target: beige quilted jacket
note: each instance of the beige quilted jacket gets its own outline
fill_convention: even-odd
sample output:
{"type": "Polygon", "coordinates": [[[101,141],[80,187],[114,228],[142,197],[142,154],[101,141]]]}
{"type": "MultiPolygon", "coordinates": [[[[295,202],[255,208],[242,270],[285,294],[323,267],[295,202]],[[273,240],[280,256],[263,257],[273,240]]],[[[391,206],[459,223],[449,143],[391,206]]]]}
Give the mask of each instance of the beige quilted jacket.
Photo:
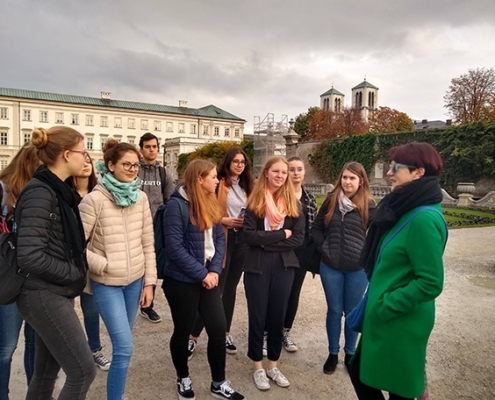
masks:
{"type": "Polygon", "coordinates": [[[90,194],[85,195],[79,206],[81,218],[83,223],[86,237],[89,241],[87,249],[87,255],[89,267],[89,277],[96,282],[112,286],[125,286],[144,276],[144,286],[156,285],[157,278],[156,261],[154,247],[154,238],[152,218],[148,201],[146,194],[141,191],[141,198],[134,205],[127,207],[117,206],[111,193],[99,182],[90,194]]]}

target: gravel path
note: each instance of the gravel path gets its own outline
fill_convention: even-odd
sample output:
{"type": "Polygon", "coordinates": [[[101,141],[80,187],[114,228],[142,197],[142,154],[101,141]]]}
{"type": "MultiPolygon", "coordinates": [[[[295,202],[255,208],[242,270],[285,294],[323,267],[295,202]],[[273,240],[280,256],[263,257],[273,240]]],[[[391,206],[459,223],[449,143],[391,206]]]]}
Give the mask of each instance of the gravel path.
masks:
{"type": "MultiPolygon", "coordinates": [[[[451,230],[444,260],[445,268],[445,288],[437,303],[437,319],[430,343],[427,367],[431,400],[470,399],[495,400],[495,227],[451,230]]],[[[334,375],[322,374],[322,366],[327,356],[327,343],[324,324],[326,309],[324,297],[319,277],[313,278],[308,274],[302,292],[299,311],[293,330],[293,337],[300,350],[292,355],[283,350],[279,366],[292,384],[287,390],[274,386],[267,392],[261,392],[256,389],[251,379],[251,363],[246,356],[247,342],[247,326],[246,303],[242,283],[238,288],[238,298],[232,331],[239,349],[238,355],[227,355],[227,378],[231,380],[234,387],[246,396],[247,400],[268,399],[286,400],[321,399],[352,400],[356,399],[342,361],[334,375]]],[[[164,320],[158,324],[151,324],[138,316],[134,331],[135,345],[128,378],[126,396],[128,400],[176,399],[175,376],[169,353],[168,343],[172,328],[172,322],[166,301],[161,290],[157,290],[157,310],[164,320]]],[[[206,358],[206,339],[202,336],[193,359],[189,364],[197,399],[208,399],[210,378],[206,358]]],[[[11,387],[11,400],[23,400],[26,390],[22,365],[23,339],[21,335],[18,349],[15,354],[12,368],[11,387]]],[[[90,390],[87,400],[102,400],[106,398],[105,392],[106,372],[98,371],[97,377],[90,390]]],[[[110,355],[111,346],[102,323],[102,336],[105,354],[110,355]]],[[[62,372],[57,387],[64,380],[62,372]]]]}

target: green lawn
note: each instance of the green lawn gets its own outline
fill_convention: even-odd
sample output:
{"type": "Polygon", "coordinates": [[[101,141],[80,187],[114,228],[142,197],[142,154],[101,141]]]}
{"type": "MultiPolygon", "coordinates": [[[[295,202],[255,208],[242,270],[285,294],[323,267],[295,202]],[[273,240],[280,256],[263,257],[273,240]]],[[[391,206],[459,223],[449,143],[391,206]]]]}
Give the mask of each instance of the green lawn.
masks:
{"type": "MultiPolygon", "coordinates": [[[[444,215],[449,227],[453,229],[469,227],[495,226],[495,210],[486,210],[462,208],[450,207],[443,207],[444,215]]],[[[320,208],[326,196],[322,195],[315,196],[318,208],[320,208]]]]}

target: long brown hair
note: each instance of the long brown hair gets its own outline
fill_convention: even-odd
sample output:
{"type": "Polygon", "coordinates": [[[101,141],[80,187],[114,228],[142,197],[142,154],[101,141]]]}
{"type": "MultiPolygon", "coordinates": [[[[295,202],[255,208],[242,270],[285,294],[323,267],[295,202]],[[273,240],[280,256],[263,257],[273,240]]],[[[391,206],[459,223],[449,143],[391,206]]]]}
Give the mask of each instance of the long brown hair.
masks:
{"type": "MultiPolygon", "coordinates": [[[[267,160],[253,189],[253,191],[249,197],[247,203],[247,207],[251,209],[258,218],[263,218],[266,214],[266,203],[265,196],[268,189],[266,183],[268,170],[275,164],[281,162],[285,163],[288,171],[289,166],[287,161],[284,157],[278,156],[273,156],[267,160]]],[[[290,217],[298,217],[300,212],[299,201],[294,194],[294,191],[291,180],[287,174],[287,178],[283,186],[278,189],[273,195],[275,201],[281,197],[284,199],[287,209],[287,215],[290,217]]]]}
{"type": "MultiPolygon", "coordinates": [[[[87,192],[89,193],[93,190],[97,183],[97,178],[94,164],[92,159],[88,155],[88,161],[91,165],[92,171],[90,175],[88,176],[87,181],[87,192]]],[[[76,176],[75,176],[70,177],[70,178],[75,189],[75,190],[79,192],[82,188],[79,187],[78,182],[79,180],[84,179],[76,176]]]]}
{"type": "Polygon", "coordinates": [[[64,151],[72,149],[82,141],[84,140],[84,136],[82,134],[71,128],[62,126],[55,126],[47,130],[43,128],[35,128],[32,133],[31,143],[37,148],[37,155],[41,162],[49,166],[50,166],[56,163],[59,157],[64,151]]]}
{"type": "Polygon", "coordinates": [[[4,195],[8,195],[7,204],[9,214],[13,213],[13,207],[17,200],[20,193],[26,184],[32,179],[34,174],[40,163],[40,161],[37,155],[37,149],[30,143],[26,143],[21,148],[7,166],[7,167],[0,172],[0,178],[4,183],[8,191],[4,195]]]}
{"type": "Polygon", "coordinates": [[[206,178],[212,170],[216,170],[216,165],[206,160],[196,159],[189,163],[184,173],[183,183],[189,200],[189,217],[192,224],[198,227],[199,231],[203,231],[209,229],[215,224],[220,223],[222,218],[220,208],[215,193],[209,193],[204,189],[199,181],[199,177],[206,178]]]}
{"type": "Polygon", "coordinates": [[[364,227],[367,227],[368,220],[369,202],[373,199],[371,192],[368,178],[365,169],[359,162],[352,161],[345,164],[342,169],[333,191],[329,194],[330,200],[328,210],[325,216],[325,226],[328,226],[337,206],[340,192],[342,191],[342,177],[345,170],[346,170],[358,176],[360,180],[360,184],[358,190],[350,199],[355,205],[362,219],[364,227]]]}

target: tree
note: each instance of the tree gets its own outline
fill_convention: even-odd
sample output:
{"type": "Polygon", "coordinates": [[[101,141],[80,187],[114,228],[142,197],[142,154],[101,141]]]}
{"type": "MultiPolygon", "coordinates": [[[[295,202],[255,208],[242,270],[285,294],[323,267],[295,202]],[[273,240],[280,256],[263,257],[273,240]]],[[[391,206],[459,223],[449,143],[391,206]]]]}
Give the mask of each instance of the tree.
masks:
{"type": "Polygon", "coordinates": [[[341,116],[342,120],[342,126],[341,135],[344,136],[360,135],[366,133],[368,130],[368,125],[362,116],[361,112],[358,108],[354,108],[344,107],[343,112],[341,116]]]}
{"type": "Polygon", "coordinates": [[[406,114],[397,110],[386,107],[379,107],[379,109],[375,111],[370,115],[369,122],[369,131],[376,133],[388,133],[407,132],[414,131],[414,123],[410,117],[406,114]]]}
{"type": "Polygon", "coordinates": [[[479,68],[477,69],[469,70],[467,74],[463,74],[458,78],[453,78],[446,94],[444,97],[445,105],[455,122],[463,124],[473,122],[480,122],[493,120],[495,113],[495,73],[494,69],[479,68]]]}
{"type": "Polygon", "coordinates": [[[321,110],[319,107],[309,107],[307,112],[306,113],[302,113],[297,116],[295,120],[294,129],[296,133],[297,133],[303,138],[306,136],[307,132],[308,125],[308,121],[312,118],[315,113],[321,110]]]}
{"type": "Polygon", "coordinates": [[[366,133],[368,129],[366,122],[363,119],[359,109],[343,107],[342,112],[336,112],[329,110],[320,110],[316,111],[308,122],[305,140],[314,140],[318,141],[332,138],[349,136],[353,135],[366,133]]]}

